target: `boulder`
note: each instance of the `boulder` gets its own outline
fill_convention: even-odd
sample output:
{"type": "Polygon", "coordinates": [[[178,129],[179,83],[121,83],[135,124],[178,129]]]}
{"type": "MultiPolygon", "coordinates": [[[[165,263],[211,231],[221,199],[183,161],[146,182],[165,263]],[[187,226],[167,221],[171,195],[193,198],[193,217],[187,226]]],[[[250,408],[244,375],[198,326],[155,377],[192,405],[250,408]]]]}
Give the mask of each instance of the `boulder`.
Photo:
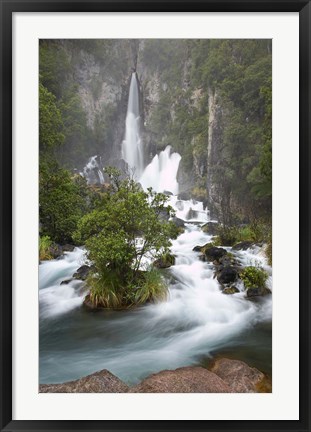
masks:
{"type": "Polygon", "coordinates": [[[181,219],[175,216],[175,217],[172,218],[173,223],[179,228],[183,228],[185,225],[184,221],[181,219]]]}
{"type": "Polygon", "coordinates": [[[91,267],[87,265],[83,265],[76,271],[77,272],[73,274],[73,278],[76,279],[82,280],[86,280],[86,279],[88,275],[91,270],[91,267]]]}
{"type": "Polygon", "coordinates": [[[75,246],[71,244],[66,244],[61,246],[63,252],[72,252],[75,248],[75,246]]]}
{"type": "Polygon", "coordinates": [[[192,251],[197,252],[202,252],[203,248],[204,250],[205,245],[199,246],[201,245],[199,245],[195,246],[192,250],[192,251]]]}
{"type": "Polygon", "coordinates": [[[251,287],[247,289],[246,293],[247,297],[252,298],[250,297],[262,296],[266,295],[271,294],[271,290],[269,288],[265,287],[251,287]]]}
{"type": "Polygon", "coordinates": [[[62,246],[56,243],[52,243],[52,244],[48,249],[48,253],[53,257],[51,258],[56,259],[60,257],[63,253],[63,251],[62,246]]]}
{"type": "Polygon", "coordinates": [[[262,382],[266,379],[265,375],[257,369],[249,366],[242,361],[238,360],[234,360],[223,358],[216,360],[211,370],[212,372],[216,374],[231,388],[231,392],[236,393],[257,393],[262,386],[262,382]]]}
{"type": "Polygon", "coordinates": [[[234,294],[240,292],[235,286],[231,286],[233,287],[228,287],[222,290],[222,293],[225,294],[229,295],[230,294],[234,294]]]}
{"type": "Polygon", "coordinates": [[[70,278],[70,279],[63,280],[60,285],[66,285],[70,283],[73,279],[74,278],[70,278]]]}
{"type": "Polygon", "coordinates": [[[225,249],[217,247],[212,246],[205,249],[205,255],[208,261],[218,261],[219,263],[219,259],[223,257],[223,256],[227,254],[227,252],[225,249]]]}
{"type": "Polygon", "coordinates": [[[41,384],[39,387],[39,392],[42,393],[125,393],[128,391],[129,387],[117,377],[107,370],[105,369],[74,381],[71,381],[59,384],[41,384]]]}
{"type": "Polygon", "coordinates": [[[217,272],[217,279],[219,283],[225,285],[233,283],[237,281],[238,277],[238,272],[236,268],[232,266],[225,266],[227,267],[223,267],[220,271],[217,272]]]}
{"type": "Polygon", "coordinates": [[[230,387],[219,377],[214,373],[202,367],[185,367],[174,370],[165,370],[149,376],[140,383],[129,390],[130,393],[230,393],[231,391],[230,387]]]}
{"type": "Polygon", "coordinates": [[[204,232],[211,235],[217,235],[218,231],[219,224],[216,222],[208,222],[202,226],[202,228],[203,232],[204,232]]]}

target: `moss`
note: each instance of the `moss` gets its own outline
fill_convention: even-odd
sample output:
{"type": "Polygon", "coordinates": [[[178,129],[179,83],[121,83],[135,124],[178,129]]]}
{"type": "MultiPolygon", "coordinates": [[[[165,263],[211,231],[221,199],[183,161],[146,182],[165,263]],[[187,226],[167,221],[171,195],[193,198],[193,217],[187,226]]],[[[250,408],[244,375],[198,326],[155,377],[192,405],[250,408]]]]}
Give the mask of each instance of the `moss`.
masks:
{"type": "Polygon", "coordinates": [[[268,275],[261,267],[249,266],[244,268],[240,275],[246,289],[258,287],[258,288],[263,287],[265,287],[265,284],[268,277],[268,275]]]}

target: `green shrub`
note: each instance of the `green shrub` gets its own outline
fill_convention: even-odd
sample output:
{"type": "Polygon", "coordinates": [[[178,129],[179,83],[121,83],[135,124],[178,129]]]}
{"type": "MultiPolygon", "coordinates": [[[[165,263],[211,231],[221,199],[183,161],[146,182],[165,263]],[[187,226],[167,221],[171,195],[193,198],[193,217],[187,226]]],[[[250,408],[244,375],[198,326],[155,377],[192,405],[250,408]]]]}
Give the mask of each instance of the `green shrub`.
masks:
{"type": "Polygon", "coordinates": [[[143,273],[140,283],[131,291],[130,300],[133,305],[138,305],[143,304],[147,302],[151,302],[164,301],[167,297],[168,290],[165,280],[161,274],[158,270],[153,269],[143,273]]]}
{"type": "Polygon", "coordinates": [[[219,243],[222,245],[231,246],[240,241],[240,236],[238,227],[231,227],[219,226],[218,229],[218,235],[219,243]]]}
{"type": "Polygon", "coordinates": [[[265,287],[265,284],[268,277],[268,274],[260,267],[251,266],[244,268],[240,275],[246,289],[254,287],[265,287]]]}
{"type": "Polygon", "coordinates": [[[50,248],[52,244],[52,242],[49,236],[43,236],[39,237],[39,261],[52,259],[52,256],[50,252],[50,248]]]}
{"type": "Polygon", "coordinates": [[[166,300],[167,295],[167,285],[159,270],[152,269],[149,271],[143,272],[139,272],[139,276],[131,283],[125,281],[114,272],[108,270],[100,274],[92,275],[88,278],[87,283],[90,288],[89,298],[92,304],[96,307],[110,308],[117,309],[122,309],[143,304],[147,302],[154,302],[166,300]]]}

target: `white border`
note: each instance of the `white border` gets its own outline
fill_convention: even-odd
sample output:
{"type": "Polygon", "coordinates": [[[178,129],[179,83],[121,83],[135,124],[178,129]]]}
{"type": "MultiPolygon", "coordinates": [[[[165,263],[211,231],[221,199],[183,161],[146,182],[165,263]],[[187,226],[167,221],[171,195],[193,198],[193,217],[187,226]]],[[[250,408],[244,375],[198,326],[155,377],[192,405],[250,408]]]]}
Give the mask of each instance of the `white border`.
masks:
{"type": "Polygon", "coordinates": [[[293,420],[299,418],[298,377],[298,205],[298,123],[299,119],[298,92],[298,13],[154,13],[150,14],[144,13],[15,13],[13,18],[14,122],[13,134],[14,236],[13,344],[14,396],[13,420],[54,419],[173,419],[214,419],[219,420],[246,419],[293,420]],[[138,38],[273,38],[273,233],[274,245],[273,336],[273,394],[195,394],[191,395],[183,394],[38,394],[38,355],[37,262],[38,190],[38,38],[138,38]]]}

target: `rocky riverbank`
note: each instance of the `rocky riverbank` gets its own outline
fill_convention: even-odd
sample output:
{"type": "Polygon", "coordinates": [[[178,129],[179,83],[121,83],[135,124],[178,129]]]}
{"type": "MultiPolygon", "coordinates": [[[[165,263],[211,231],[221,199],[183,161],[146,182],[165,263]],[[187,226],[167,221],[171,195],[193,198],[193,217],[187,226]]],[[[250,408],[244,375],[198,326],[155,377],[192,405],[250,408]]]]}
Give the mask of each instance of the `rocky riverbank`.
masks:
{"type": "Polygon", "coordinates": [[[222,358],[215,360],[209,370],[205,368],[196,366],[184,367],[173,370],[166,370],[150,375],[138,384],[134,386],[130,387],[106,369],[94,373],[80,379],[59,384],[41,384],[39,387],[39,393],[267,393],[272,391],[271,380],[265,374],[241,361],[222,358]]]}

